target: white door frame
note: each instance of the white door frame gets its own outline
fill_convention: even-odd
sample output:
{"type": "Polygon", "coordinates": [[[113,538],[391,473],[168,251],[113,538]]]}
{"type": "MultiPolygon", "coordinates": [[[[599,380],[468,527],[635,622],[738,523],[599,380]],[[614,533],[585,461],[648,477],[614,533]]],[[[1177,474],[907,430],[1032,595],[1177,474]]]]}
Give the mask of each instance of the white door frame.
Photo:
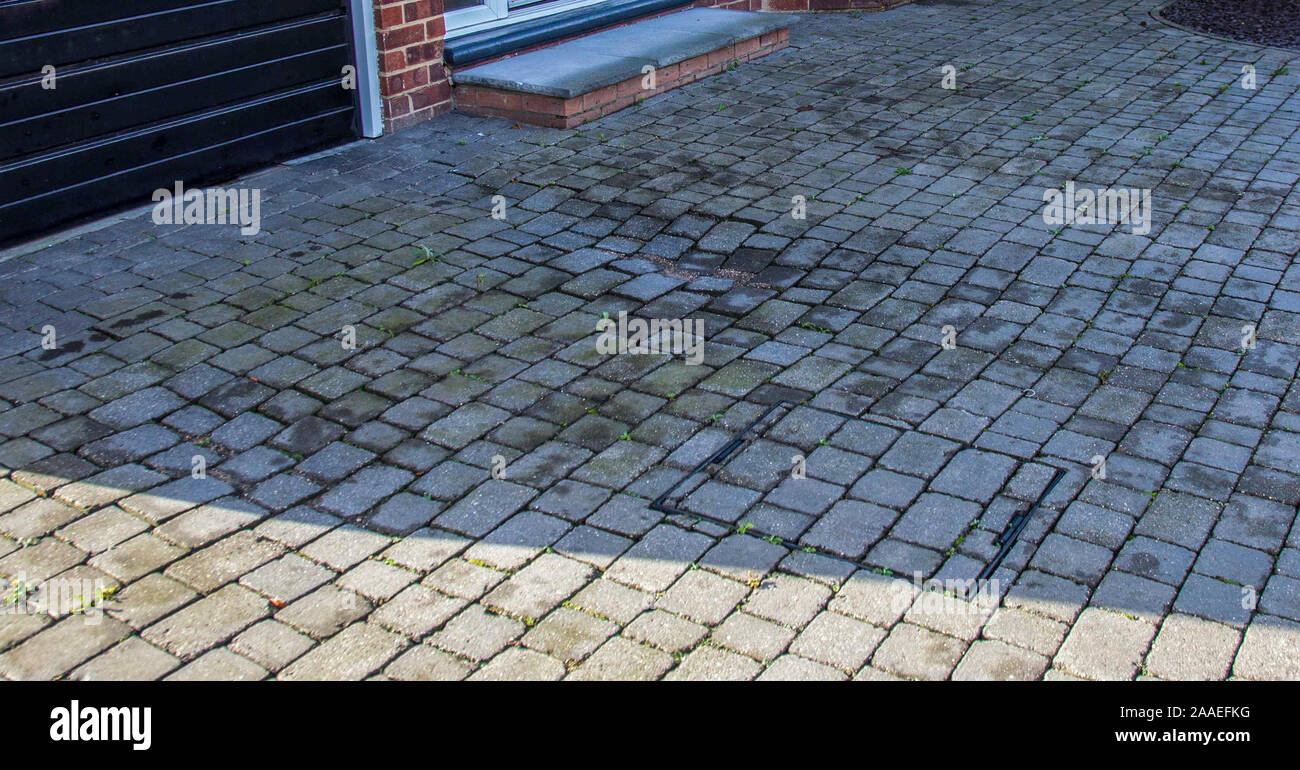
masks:
{"type": "Polygon", "coordinates": [[[382,105],[379,83],[377,42],[374,21],[374,0],[348,0],[350,26],[356,66],[357,107],[360,119],[362,136],[369,138],[380,137],[383,132],[382,105]]]}

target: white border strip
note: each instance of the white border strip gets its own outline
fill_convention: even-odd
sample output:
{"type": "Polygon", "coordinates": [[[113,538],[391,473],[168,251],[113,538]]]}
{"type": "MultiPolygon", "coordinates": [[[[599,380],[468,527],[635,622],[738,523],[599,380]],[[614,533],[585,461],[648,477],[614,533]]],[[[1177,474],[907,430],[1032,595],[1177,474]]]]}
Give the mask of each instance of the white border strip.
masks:
{"type": "Polygon", "coordinates": [[[382,108],[379,85],[377,44],[375,29],[373,0],[348,0],[350,23],[357,70],[358,104],[362,137],[375,138],[383,134],[382,108]]]}

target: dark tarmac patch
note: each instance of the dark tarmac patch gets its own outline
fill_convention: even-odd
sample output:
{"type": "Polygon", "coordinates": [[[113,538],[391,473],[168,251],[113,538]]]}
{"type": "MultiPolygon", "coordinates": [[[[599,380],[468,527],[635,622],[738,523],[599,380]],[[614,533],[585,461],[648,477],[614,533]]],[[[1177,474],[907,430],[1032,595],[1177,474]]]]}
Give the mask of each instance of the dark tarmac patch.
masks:
{"type": "Polygon", "coordinates": [[[1210,34],[1253,43],[1300,50],[1300,3],[1290,0],[1177,0],[1160,11],[1161,17],[1192,29],[1210,34]]]}

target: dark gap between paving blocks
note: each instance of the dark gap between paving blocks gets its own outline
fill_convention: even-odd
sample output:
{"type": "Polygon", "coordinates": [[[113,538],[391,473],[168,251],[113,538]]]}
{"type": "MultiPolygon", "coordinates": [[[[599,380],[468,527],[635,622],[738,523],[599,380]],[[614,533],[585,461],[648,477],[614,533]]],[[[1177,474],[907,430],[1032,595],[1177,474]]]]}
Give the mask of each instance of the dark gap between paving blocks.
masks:
{"type": "Polygon", "coordinates": [[[739,532],[853,562],[888,575],[973,579],[988,567],[989,576],[1008,581],[1033,557],[1036,546],[1074,495],[1063,482],[1070,469],[972,447],[927,459],[924,448],[927,435],[868,414],[858,417],[781,400],[698,462],[668,459],[686,470],[681,479],[652,502],[651,509],[688,520],[707,520],[739,532]],[[930,481],[907,474],[899,463],[934,464],[918,468],[930,481]]]}

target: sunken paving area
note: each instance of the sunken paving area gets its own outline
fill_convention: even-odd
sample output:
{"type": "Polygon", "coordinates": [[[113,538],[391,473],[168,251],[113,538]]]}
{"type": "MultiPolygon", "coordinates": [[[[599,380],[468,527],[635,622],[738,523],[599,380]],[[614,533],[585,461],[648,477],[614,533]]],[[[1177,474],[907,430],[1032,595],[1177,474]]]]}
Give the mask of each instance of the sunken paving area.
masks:
{"type": "Polygon", "coordinates": [[[1300,140],[1300,66],[1285,52],[1214,40],[1160,25],[1147,1],[920,2],[883,13],[808,15],[791,25],[790,48],[567,132],[460,115],[238,181],[263,191],[263,231],[253,238],[224,226],[155,227],[146,212],[0,265],[0,436],[0,573],[34,583],[53,578],[104,581],[104,616],[0,613],[0,675],[9,678],[920,678],[1300,678],[1300,391],[1294,380],[1300,356],[1300,140]],[[1043,224],[1043,191],[1066,184],[1152,189],[1153,227],[1043,224]],[[703,321],[705,357],[600,353],[595,323],[630,316],[703,321]],[[998,570],[995,602],[913,593],[912,577],[970,579],[995,558],[997,535],[1043,491],[1055,467],[1066,471],[998,570]],[[669,507],[650,504],[770,407],[784,401],[776,422],[685,486],[669,507]],[[1243,64],[1257,67],[1258,90],[1239,86],[1243,64]],[[957,91],[939,87],[945,63],[957,68],[957,91]],[[39,347],[44,326],[56,327],[58,349],[39,347]],[[805,456],[806,478],[791,477],[794,454],[805,456]],[[505,221],[490,216],[496,195],[507,201],[505,221]],[[802,194],[808,217],[790,215],[802,194]]]}

